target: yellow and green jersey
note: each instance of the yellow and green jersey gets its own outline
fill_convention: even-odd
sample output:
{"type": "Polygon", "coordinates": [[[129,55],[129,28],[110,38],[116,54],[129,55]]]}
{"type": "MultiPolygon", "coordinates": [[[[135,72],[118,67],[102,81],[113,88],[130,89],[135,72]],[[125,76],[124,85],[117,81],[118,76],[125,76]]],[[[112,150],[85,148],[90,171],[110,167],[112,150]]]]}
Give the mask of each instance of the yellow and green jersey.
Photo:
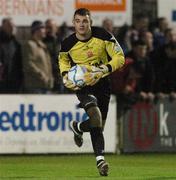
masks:
{"type": "Polygon", "coordinates": [[[82,41],[78,39],[77,38],[75,33],[71,35],[67,38],[61,43],[61,50],[59,55],[58,62],[61,74],[68,72],[70,68],[76,64],[83,65],[90,65],[98,66],[102,64],[104,64],[108,66],[109,72],[110,73],[122,67],[124,63],[124,55],[122,50],[120,46],[114,37],[109,33],[102,28],[96,27],[92,27],[92,34],[90,38],[86,40],[82,41]]]}

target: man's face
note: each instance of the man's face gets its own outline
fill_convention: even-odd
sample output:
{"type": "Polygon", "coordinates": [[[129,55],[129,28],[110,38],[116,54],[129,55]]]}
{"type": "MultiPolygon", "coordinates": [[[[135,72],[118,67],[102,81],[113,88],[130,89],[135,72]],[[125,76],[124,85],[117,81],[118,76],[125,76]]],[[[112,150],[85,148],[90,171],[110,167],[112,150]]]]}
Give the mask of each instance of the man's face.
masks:
{"type": "Polygon", "coordinates": [[[103,28],[112,33],[114,29],[113,24],[113,22],[109,19],[105,19],[103,23],[103,28]]]}
{"type": "Polygon", "coordinates": [[[174,29],[170,31],[167,35],[168,41],[171,42],[176,42],[176,30],[174,29]]]}
{"type": "Polygon", "coordinates": [[[45,28],[38,28],[40,29],[36,30],[36,33],[39,39],[42,39],[46,37],[46,33],[45,28]]]}
{"type": "Polygon", "coordinates": [[[86,36],[88,32],[89,33],[91,29],[91,21],[89,16],[88,15],[84,16],[83,16],[76,14],[73,20],[73,24],[75,28],[76,33],[82,36],[86,36]]]}
{"type": "Polygon", "coordinates": [[[15,26],[12,20],[13,19],[10,19],[6,21],[2,26],[3,29],[7,34],[12,35],[14,30],[15,26]]]}
{"type": "Polygon", "coordinates": [[[48,20],[45,25],[47,26],[45,26],[46,30],[46,34],[51,36],[56,34],[57,30],[57,28],[56,24],[54,20],[48,20]]]}

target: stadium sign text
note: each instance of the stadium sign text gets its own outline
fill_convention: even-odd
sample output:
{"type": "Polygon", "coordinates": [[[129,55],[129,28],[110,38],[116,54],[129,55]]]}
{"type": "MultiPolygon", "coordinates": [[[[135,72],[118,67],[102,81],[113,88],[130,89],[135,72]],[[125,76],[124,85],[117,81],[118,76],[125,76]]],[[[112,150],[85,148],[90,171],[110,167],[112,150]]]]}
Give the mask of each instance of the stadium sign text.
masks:
{"type": "Polygon", "coordinates": [[[60,0],[12,0],[14,1],[8,0],[0,0],[0,15],[10,16],[23,15],[21,16],[28,15],[58,15],[58,16],[62,15],[64,11],[64,7],[62,5],[62,1],[60,0]]]}
{"type": "MultiPolygon", "coordinates": [[[[83,109],[78,107],[77,105],[79,102],[76,96],[71,94],[63,95],[54,94],[42,95],[41,94],[33,95],[24,94],[20,95],[0,95],[0,105],[0,153],[59,153],[88,153],[92,152],[92,147],[89,133],[84,133],[84,143],[81,149],[74,145],[73,134],[69,126],[69,122],[72,120],[83,121],[87,119],[87,115],[83,109]]],[[[106,152],[115,152],[116,148],[116,104],[115,97],[112,97],[110,103],[107,123],[104,131],[106,142],[106,152]]]]}
{"type": "Polygon", "coordinates": [[[91,0],[87,1],[77,0],[0,0],[0,22],[6,17],[12,17],[15,25],[20,26],[30,26],[34,20],[38,20],[45,21],[49,18],[54,19],[58,24],[58,26],[62,25],[65,21],[68,26],[72,26],[72,20],[75,9],[83,7],[90,9],[92,16],[94,26],[102,26],[102,21],[106,18],[112,19],[115,26],[121,26],[125,24],[131,24],[132,20],[132,4],[131,0],[91,0]]]}
{"type": "Polygon", "coordinates": [[[4,111],[0,112],[0,131],[8,131],[12,130],[16,131],[20,130],[25,131],[42,131],[45,126],[50,131],[54,131],[58,130],[65,131],[68,126],[66,126],[71,120],[75,119],[78,121],[83,121],[87,119],[87,117],[86,113],[81,114],[79,111],[74,112],[74,113],[70,111],[66,112],[61,112],[59,113],[55,111],[49,112],[44,112],[38,111],[38,113],[35,109],[35,105],[31,104],[25,106],[24,104],[20,104],[19,106],[19,110],[12,113],[7,112],[9,111],[4,111]]]}

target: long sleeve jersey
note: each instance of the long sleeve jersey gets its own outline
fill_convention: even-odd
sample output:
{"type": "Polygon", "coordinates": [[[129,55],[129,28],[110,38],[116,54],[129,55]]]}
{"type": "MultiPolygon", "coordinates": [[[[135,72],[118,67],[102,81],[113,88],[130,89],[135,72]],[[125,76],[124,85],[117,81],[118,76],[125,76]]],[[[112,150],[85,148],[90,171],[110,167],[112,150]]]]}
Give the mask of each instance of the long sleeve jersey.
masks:
{"type": "Polygon", "coordinates": [[[62,75],[66,72],[68,72],[71,67],[77,64],[80,65],[88,65],[92,66],[92,65],[96,66],[103,65],[101,64],[107,65],[109,72],[110,73],[122,67],[123,66],[125,61],[123,52],[120,46],[112,34],[111,34],[102,28],[96,27],[92,27],[91,32],[92,30],[92,34],[90,38],[86,40],[82,41],[77,38],[75,33],[71,35],[67,38],[61,43],[61,50],[58,59],[59,68],[62,75]]]}

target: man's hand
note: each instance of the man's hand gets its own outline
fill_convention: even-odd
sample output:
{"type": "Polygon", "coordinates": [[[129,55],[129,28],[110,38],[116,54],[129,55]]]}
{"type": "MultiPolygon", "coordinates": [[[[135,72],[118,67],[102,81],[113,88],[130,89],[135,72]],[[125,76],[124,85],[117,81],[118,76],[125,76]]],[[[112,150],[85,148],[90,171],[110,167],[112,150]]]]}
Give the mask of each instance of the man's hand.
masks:
{"type": "Polygon", "coordinates": [[[102,65],[99,67],[92,66],[91,68],[91,72],[89,69],[88,72],[85,73],[85,77],[84,75],[86,85],[88,85],[92,86],[98,82],[107,72],[108,74],[108,67],[106,65],[102,65]]]}
{"type": "Polygon", "coordinates": [[[68,79],[68,75],[66,73],[63,77],[63,83],[66,88],[67,86],[67,88],[75,91],[81,89],[79,87],[72,83],[73,82],[68,79]]]}

